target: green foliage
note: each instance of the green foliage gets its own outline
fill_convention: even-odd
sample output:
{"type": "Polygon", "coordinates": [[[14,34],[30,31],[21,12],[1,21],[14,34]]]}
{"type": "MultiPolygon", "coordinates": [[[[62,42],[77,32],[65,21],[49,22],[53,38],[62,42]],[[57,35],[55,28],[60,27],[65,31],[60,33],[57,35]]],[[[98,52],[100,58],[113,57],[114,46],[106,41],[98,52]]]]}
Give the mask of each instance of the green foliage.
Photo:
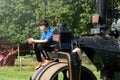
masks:
{"type": "Polygon", "coordinates": [[[42,19],[46,19],[50,22],[50,26],[55,27],[61,22],[66,22],[69,28],[71,28],[73,31],[75,35],[80,35],[86,33],[86,32],[91,24],[91,16],[94,12],[95,10],[93,7],[95,6],[93,0],[56,0],[0,0],[0,37],[4,37],[11,41],[13,43],[17,43],[19,44],[26,43],[26,39],[30,37],[37,38],[37,40],[40,36],[41,32],[39,31],[38,22],[42,19]]]}
{"type": "Polygon", "coordinates": [[[44,0],[46,1],[42,1],[40,5],[39,3],[39,7],[35,10],[35,13],[37,21],[39,21],[39,19],[44,18],[48,19],[50,21],[51,25],[56,27],[60,22],[66,22],[69,28],[71,28],[76,35],[80,35],[81,33],[85,33],[87,31],[91,21],[91,14],[93,14],[95,10],[93,7],[95,6],[94,2],[91,0],[86,1],[82,0],[83,1],[75,0],[77,1],[73,0],[69,0],[71,1],[65,0],[44,0]],[[92,3],[94,4],[91,4],[92,3]]]}
{"type": "Polygon", "coordinates": [[[1,23],[0,26],[1,27],[0,30],[2,34],[0,34],[0,37],[5,37],[9,40],[14,43],[25,43],[27,38],[29,37],[29,35],[31,24],[32,26],[35,22],[35,18],[33,14],[33,12],[34,8],[32,11],[32,9],[35,5],[30,4],[32,3],[32,2],[28,0],[16,0],[18,1],[14,0],[1,0],[0,5],[0,13],[2,17],[0,17],[0,18],[2,21],[0,23],[1,23]]]}

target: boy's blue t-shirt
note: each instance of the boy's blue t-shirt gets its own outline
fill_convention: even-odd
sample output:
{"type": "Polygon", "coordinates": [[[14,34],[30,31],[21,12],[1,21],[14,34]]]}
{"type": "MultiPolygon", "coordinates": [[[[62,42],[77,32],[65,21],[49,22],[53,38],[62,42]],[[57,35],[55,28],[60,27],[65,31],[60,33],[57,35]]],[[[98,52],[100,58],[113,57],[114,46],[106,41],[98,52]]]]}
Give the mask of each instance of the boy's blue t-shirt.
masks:
{"type": "Polygon", "coordinates": [[[42,35],[40,39],[41,40],[48,40],[49,44],[50,43],[53,41],[52,37],[53,39],[53,35],[54,29],[53,29],[49,27],[48,30],[49,31],[43,31],[42,35]]]}

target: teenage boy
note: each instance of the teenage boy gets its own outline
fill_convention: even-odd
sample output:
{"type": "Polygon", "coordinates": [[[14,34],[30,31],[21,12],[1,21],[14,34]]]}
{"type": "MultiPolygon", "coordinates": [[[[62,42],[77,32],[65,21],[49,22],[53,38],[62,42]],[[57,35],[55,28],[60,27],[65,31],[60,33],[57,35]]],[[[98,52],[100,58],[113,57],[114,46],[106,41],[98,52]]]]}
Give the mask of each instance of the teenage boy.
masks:
{"type": "Polygon", "coordinates": [[[51,51],[50,44],[52,44],[53,40],[52,41],[54,29],[50,28],[47,21],[45,20],[41,20],[39,23],[40,30],[44,31],[43,32],[41,37],[40,40],[35,39],[31,38],[28,39],[28,43],[34,43],[34,49],[38,63],[36,67],[36,69],[40,68],[42,65],[46,65],[47,63],[51,62],[51,61],[47,53],[47,51],[51,51]],[[43,62],[41,58],[41,53],[42,53],[45,59],[43,62]]]}

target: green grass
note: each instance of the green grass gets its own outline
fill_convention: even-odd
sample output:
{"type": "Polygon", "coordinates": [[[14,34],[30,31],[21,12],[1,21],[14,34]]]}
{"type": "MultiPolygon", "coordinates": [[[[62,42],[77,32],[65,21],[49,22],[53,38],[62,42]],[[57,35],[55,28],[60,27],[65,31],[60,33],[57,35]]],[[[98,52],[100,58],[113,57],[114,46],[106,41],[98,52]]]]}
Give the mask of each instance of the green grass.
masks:
{"type": "Polygon", "coordinates": [[[28,56],[24,56],[26,57],[21,57],[22,61],[21,63],[22,63],[21,69],[20,66],[17,64],[19,64],[19,60],[17,58],[15,61],[15,65],[14,66],[6,67],[0,67],[0,80],[29,80],[29,78],[33,73],[35,69],[36,62],[37,61],[33,59],[35,58],[28,56]]]}
{"type": "Polygon", "coordinates": [[[97,80],[100,80],[100,71],[97,70],[97,69],[88,58],[87,56],[86,58],[86,54],[82,54],[82,65],[88,68],[88,70],[89,68],[91,72],[92,70],[93,74],[97,77],[97,80]]]}
{"type": "MultiPolygon", "coordinates": [[[[0,67],[0,80],[29,80],[30,76],[34,73],[36,64],[37,62],[35,56],[36,55],[31,56],[29,55],[25,55],[27,56],[23,56],[21,57],[22,61],[21,64],[22,62],[22,66],[20,69],[19,65],[18,67],[19,61],[17,58],[15,61],[15,65],[14,66],[6,67],[0,67]]],[[[100,80],[99,77],[99,72],[97,72],[96,68],[93,66],[89,60],[84,60],[83,58],[84,62],[83,60],[82,64],[87,67],[91,70],[92,70],[93,73],[97,76],[98,80],[100,80]]]]}

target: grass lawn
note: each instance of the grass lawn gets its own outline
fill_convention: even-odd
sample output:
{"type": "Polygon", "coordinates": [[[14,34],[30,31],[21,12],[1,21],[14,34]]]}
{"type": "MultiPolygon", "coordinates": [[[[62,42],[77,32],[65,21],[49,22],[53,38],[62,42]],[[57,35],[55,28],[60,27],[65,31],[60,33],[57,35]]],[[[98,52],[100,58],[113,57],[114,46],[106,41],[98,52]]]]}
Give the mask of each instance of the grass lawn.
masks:
{"type": "Polygon", "coordinates": [[[28,56],[21,57],[22,61],[21,59],[22,66],[20,69],[19,65],[18,67],[19,61],[17,58],[15,61],[15,65],[14,66],[6,67],[0,67],[0,80],[29,80],[29,78],[33,73],[35,69],[36,61],[33,57],[26,55],[28,56]]]}
{"type": "MultiPolygon", "coordinates": [[[[19,65],[18,67],[19,61],[17,58],[15,61],[15,65],[14,66],[6,67],[0,67],[0,80],[29,80],[30,76],[34,73],[36,64],[37,62],[35,56],[36,55],[31,56],[29,55],[25,55],[27,56],[22,56],[21,59],[22,66],[20,69],[19,65]]],[[[84,63],[83,64],[92,70],[96,76],[97,76],[98,80],[100,80],[99,77],[99,72],[95,72],[97,71],[95,67],[88,61],[83,61],[84,63]]]]}
{"type": "Polygon", "coordinates": [[[97,80],[100,80],[100,71],[97,71],[97,69],[88,58],[88,56],[87,58],[85,54],[83,54],[82,57],[82,65],[86,67],[92,71],[97,78],[97,80]]]}

